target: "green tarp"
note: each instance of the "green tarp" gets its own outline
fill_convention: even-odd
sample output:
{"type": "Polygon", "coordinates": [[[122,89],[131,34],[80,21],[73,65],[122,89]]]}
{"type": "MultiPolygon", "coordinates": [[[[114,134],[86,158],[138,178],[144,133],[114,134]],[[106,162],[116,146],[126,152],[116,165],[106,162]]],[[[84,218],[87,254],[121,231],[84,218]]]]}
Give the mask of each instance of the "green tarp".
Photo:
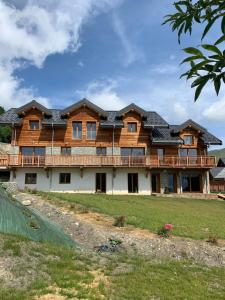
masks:
{"type": "Polygon", "coordinates": [[[22,236],[35,241],[46,242],[70,247],[74,247],[78,246],[59,226],[40,214],[35,210],[29,207],[23,205],[18,201],[13,198],[0,186],[0,232],[7,234],[12,234],[22,236]]]}

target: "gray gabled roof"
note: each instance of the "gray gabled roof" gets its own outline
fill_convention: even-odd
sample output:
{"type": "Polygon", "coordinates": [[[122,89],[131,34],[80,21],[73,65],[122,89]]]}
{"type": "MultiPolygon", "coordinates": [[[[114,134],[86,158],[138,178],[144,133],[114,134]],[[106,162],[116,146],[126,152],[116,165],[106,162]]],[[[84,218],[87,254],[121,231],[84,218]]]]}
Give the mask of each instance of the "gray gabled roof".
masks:
{"type": "Polygon", "coordinates": [[[210,171],[210,175],[211,175],[213,179],[219,180],[223,180],[224,179],[225,181],[225,168],[223,167],[214,167],[216,168],[212,168],[210,171]]]}
{"type": "Polygon", "coordinates": [[[0,124],[5,125],[12,125],[10,124],[20,125],[22,122],[22,118],[20,118],[16,112],[17,110],[16,108],[12,108],[10,109],[0,116],[0,124]]]}
{"type": "Polygon", "coordinates": [[[219,158],[217,165],[219,167],[225,167],[225,158],[219,158]]]}
{"type": "Polygon", "coordinates": [[[187,127],[191,127],[197,130],[203,132],[207,130],[199,124],[194,121],[191,119],[190,119],[186,121],[180,125],[177,126],[177,129],[179,132],[187,128],[187,127]]]}
{"type": "Polygon", "coordinates": [[[167,122],[157,113],[153,111],[149,111],[148,113],[147,111],[147,117],[146,121],[143,121],[144,128],[148,128],[161,127],[167,127],[169,126],[167,122]]]}
{"type": "Polygon", "coordinates": [[[51,111],[41,104],[36,101],[37,100],[33,100],[29,102],[22,106],[17,109],[16,108],[16,113],[19,115],[24,112],[25,112],[33,108],[35,108],[47,115],[50,116],[51,116],[51,111]]]}
{"type": "Polygon", "coordinates": [[[65,125],[66,127],[67,121],[68,120],[61,118],[61,110],[57,109],[51,109],[51,111],[52,117],[50,118],[44,118],[42,122],[42,124],[47,126],[50,125],[48,126],[56,125],[60,125],[58,126],[65,125]]]}
{"type": "Polygon", "coordinates": [[[131,111],[135,111],[136,112],[142,116],[146,116],[147,118],[147,111],[146,111],[135,104],[133,103],[130,104],[122,109],[118,111],[117,111],[116,115],[117,117],[121,117],[125,114],[131,111]]]}
{"type": "Polygon", "coordinates": [[[106,128],[122,128],[124,125],[122,120],[118,120],[116,116],[117,116],[117,111],[107,111],[108,115],[106,120],[101,120],[100,123],[101,127],[106,128]]]}
{"type": "Polygon", "coordinates": [[[200,138],[203,142],[204,144],[211,145],[222,145],[222,141],[206,130],[207,131],[203,132],[201,137],[200,138]]]}
{"type": "Polygon", "coordinates": [[[208,133],[207,129],[202,126],[194,121],[190,119],[179,125],[174,125],[173,128],[174,133],[178,133],[190,126],[195,129],[201,132],[200,138],[203,142],[204,144],[211,145],[222,145],[222,141],[209,132],[208,133]]]}
{"type": "Polygon", "coordinates": [[[183,142],[183,141],[178,135],[173,133],[173,126],[169,126],[171,127],[163,128],[157,127],[153,129],[152,134],[152,144],[161,144],[159,145],[168,144],[182,144],[183,142]]]}
{"type": "Polygon", "coordinates": [[[189,126],[191,126],[200,132],[200,139],[207,145],[221,145],[222,141],[217,138],[212,134],[207,131],[208,130],[192,120],[188,120],[180,125],[170,125],[157,113],[153,111],[146,111],[142,109],[134,104],[130,104],[120,111],[106,111],[86,99],[84,99],[70,106],[63,110],[57,109],[48,109],[34,100],[23,106],[17,109],[13,108],[9,110],[0,116],[0,124],[7,125],[21,125],[23,120],[21,114],[22,112],[34,107],[44,112],[43,121],[43,125],[49,126],[55,125],[64,126],[67,124],[66,114],[84,105],[97,112],[100,116],[100,126],[104,128],[123,128],[123,121],[121,117],[121,113],[122,115],[131,110],[136,110],[142,117],[143,128],[152,129],[152,144],[182,144],[183,140],[179,136],[180,131],[189,126]]]}
{"type": "Polygon", "coordinates": [[[107,112],[85,98],[75,103],[61,111],[61,115],[64,116],[69,113],[70,113],[75,110],[83,106],[86,106],[92,110],[96,112],[100,115],[106,117],[107,117],[107,112]]]}

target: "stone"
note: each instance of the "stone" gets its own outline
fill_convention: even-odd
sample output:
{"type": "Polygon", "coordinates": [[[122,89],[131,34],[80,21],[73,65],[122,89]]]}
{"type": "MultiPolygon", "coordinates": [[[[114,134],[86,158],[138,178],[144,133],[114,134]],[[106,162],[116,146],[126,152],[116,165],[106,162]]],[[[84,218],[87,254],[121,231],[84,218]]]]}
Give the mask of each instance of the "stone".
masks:
{"type": "Polygon", "coordinates": [[[29,200],[24,200],[21,202],[24,206],[28,206],[31,205],[31,201],[29,200]]]}

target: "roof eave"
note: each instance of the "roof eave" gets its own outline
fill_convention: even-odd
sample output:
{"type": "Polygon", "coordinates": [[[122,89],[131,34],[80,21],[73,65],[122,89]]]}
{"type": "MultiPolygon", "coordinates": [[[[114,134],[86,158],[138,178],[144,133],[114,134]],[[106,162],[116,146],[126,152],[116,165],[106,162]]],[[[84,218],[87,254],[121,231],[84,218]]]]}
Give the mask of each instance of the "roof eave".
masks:
{"type": "Polygon", "coordinates": [[[152,144],[154,145],[155,144],[166,145],[164,144],[169,145],[167,144],[171,145],[175,145],[182,144],[184,143],[181,141],[176,141],[166,140],[158,141],[152,140],[152,144]]]}
{"type": "Polygon", "coordinates": [[[143,124],[143,127],[147,129],[150,128],[152,129],[157,128],[168,128],[169,126],[165,124],[143,124]]]}
{"type": "Polygon", "coordinates": [[[114,123],[106,124],[100,123],[100,127],[103,128],[107,128],[105,129],[109,128],[113,128],[111,129],[116,128],[122,128],[125,126],[122,124],[118,124],[114,123]]]}

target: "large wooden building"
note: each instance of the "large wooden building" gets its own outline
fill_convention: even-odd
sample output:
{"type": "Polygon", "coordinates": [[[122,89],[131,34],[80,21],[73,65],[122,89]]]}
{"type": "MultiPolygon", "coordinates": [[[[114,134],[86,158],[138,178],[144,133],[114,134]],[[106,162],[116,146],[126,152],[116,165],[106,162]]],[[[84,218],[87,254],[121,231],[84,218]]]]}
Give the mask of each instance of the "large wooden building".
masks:
{"type": "Polygon", "coordinates": [[[180,125],[169,125],[158,113],[151,111],[146,111],[133,103],[119,111],[106,111],[87,100],[84,99],[62,110],[56,109],[48,109],[34,100],[18,108],[12,108],[0,117],[0,124],[11,125],[13,134],[10,155],[0,155],[0,169],[10,169],[10,180],[17,182],[19,188],[23,189],[27,187],[38,190],[51,191],[83,192],[88,193],[99,192],[115,194],[137,193],[141,194],[162,193],[184,193],[197,192],[210,193],[209,178],[209,169],[215,166],[215,157],[208,156],[207,149],[209,145],[220,145],[221,141],[210,133],[203,127],[191,120],[187,121],[180,125]]]}

